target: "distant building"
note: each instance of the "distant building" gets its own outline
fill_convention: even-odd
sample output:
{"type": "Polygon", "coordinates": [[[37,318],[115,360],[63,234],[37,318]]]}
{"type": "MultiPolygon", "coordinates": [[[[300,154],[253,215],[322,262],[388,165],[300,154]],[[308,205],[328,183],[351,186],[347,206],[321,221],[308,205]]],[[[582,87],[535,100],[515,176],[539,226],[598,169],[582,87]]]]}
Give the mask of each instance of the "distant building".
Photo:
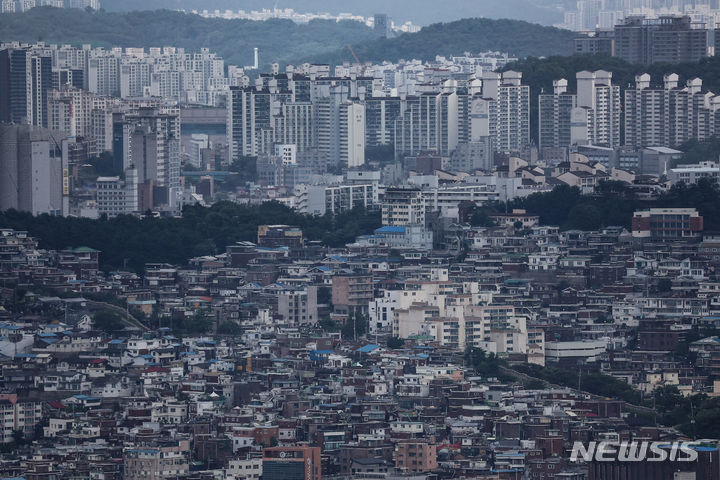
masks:
{"type": "Polygon", "coordinates": [[[263,480],[321,480],[322,476],[322,468],[319,447],[272,447],[263,449],[262,470],[262,476],[263,480]]]}
{"type": "Polygon", "coordinates": [[[187,440],[180,440],[177,444],[168,446],[128,448],[123,452],[124,462],[124,478],[130,480],[170,479],[189,474],[190,442],[187,440]]]}
{"type": "Polygon", "coordinates": [[[374,14],[374,25],[373,27],[376,34],[382,38],[386,38],[391,36],[392,32],[392,27],[390,18],[385,14],[374,14]]]}
{"type": "Polygon", "coordinates": [[[369,303],[374,297],[373,276],[362,274],[352,275],[340,275],[332,277],[332,302],[335,308],[336,313],[343,314],[348,314],[356,311],[367,312],[369,303]]]}
{"type": "Polygon", "coordinates": [[[574,39],[574,54],[599,55],[597,54],[612,56],[614,55],[614,31],[598,30],[594,34],[588,35],[583,35],[579,36],[574,39]]]}
{"type": "Polygon", "coordinates": [[[653,241],[660,241],[699,238],[703,230],[703,218],[695,208],[654,208],[643,211],[636,211],[632,220],[632,237],[653,241]]]}
{"type": "Polygon", "coordinates": [[[406,440],[397,443],[395,449],[395,464],[397,469],[415,473],[424,472],[429,472],[437,468],[437,459],[436,446],[425,442],[406,440]]]}
{"type": "Polygon", "coordinates": [[[519,222],[522,226],[522,228],[530,228],[539,225],[539,216],[537,215],[528,214],[524,209],[514,209],[512,213],[504,214],[494,214],[489,217],[501,226],[513,226],[519,222]]]}
{"type": "Polygon", "coordinates": [[[687,185],[696,184],[701,178],[706,178],[716,182],[720,179],[720,166],[719,162],[707,161],[698,164],[682,165],[678,165],[668,171],[668,180],[674,185],[681,182],[687,185]]]}
{"type": "Polygon", "coordinates": [[[421,190],[416,189],[388,188],[382,200],[382,225],[393,226],[425,225],[425,202],[421,190]]]}
{"type": "Polygon", "coordinates": [[[26,125],[0,125],[0,200],[0,210],[14,209],[29,212],[35,215],[44,213],[63,216],[69,214],[69,193],[68,140],[64,134],[43,128],[26,125]]]}
{"type": "Polygon", "coordinates": [[[650,19],[640,16],[628,16],[623,23],[615,26],[614,33],[614,55],[630,63],[646,65],[657,63],[676,63],[696,62],[703,58],[708,56],[708,32],[703,25],[695,25],[689,16],[662,16],[657,19],[650,19]]]}
{"type": "Polygon", "coordinates": [[[272,248],[283,247],[293,247],[297,248],[302,246],[303,242],[303,236],[301,228],[284,225],[260,225],[258,228],[258,245],[262,247],[268,247],[272,248]]]}
{"type": "Polygon", "coordinates": [[[708,92],[702,92],[702,80],[698,78],[690,78],[684,87],[678,87],[678,74],[665,74],[662,87],[651,87],[651,78],[647,73],[636,77],[635,87],[625,89],[625,145],[636,147],[674,147],[692,139],[704,140],[718,134],[718,127],[715,120],[720,103],[720,97],[708,92]]]}
{"type": "Polygon", "coordinates": [[[111,218],[119,215],[139,212],[140,206],[138,194],[138,182],[136,169],[128,169],[125,173],[125,180],[118,177],[100,177],[96,180],[98,213],[100,215],[104,214],[111,218]]]}

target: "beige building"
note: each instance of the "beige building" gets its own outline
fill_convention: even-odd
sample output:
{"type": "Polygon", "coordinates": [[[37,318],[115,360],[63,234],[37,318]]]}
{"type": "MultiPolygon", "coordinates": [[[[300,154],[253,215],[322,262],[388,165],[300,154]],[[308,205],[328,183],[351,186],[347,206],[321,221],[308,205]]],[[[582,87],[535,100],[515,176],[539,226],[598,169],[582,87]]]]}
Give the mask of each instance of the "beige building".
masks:
{"type": "Polygon", "coordinates": [[[129,448],[124,450],[124,479],[129,480],[167,479],[179,477],[189,473],[190,442],[186,440],[180,440],[175,445],[129,448]]]}

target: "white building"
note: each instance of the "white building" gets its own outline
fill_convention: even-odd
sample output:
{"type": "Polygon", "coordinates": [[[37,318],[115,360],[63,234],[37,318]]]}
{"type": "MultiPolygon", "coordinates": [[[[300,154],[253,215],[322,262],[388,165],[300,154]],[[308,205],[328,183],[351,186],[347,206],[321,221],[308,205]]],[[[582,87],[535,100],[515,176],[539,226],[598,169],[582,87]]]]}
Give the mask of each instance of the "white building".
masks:
{"type": "Polygon", "coordinates": [[[674,185],[681,182],[687,185],[695,184],[702,178],[707,178],[713,181],[718,181],[720,178],[720,165],[718,162],[710,161],[705,161],[695,165],[680,165],[668,171],[668,180],[674,185]]]}
{"type": "Polygon", "coordinates": [[[126,169],[124,181],[119,176],[109,177],[98,177],[96,181],[96,187],[97,189],[96,198],[99,216],[104,214],[111,218],[120,215],[136,213],[139,211],[138,192],[138,176],[136,168],[126,169]]]}
{"type": "Polygon", "coordinates": [[[607,349],[608,339],[600,339],[596,340],[572,341],[557,342],[555,341],[549,341],[545,343],[545,356],[547,362],[565,362],[570,361],[575,362],[579,361],[592,362],[599,361],[607,349]]]}

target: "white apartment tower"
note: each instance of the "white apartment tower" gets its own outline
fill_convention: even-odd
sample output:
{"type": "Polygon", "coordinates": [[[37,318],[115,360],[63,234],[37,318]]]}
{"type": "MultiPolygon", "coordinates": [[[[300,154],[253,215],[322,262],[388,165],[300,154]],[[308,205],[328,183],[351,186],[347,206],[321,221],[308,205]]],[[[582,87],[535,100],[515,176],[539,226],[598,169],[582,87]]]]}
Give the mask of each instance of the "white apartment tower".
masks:
{"type": "Polygon", "coordinates": [[[636,77],[635,88],[625,90],[625,144],[637,148],[659,146],[677,146],[692,138],[705,139],[717,134],[720,123],[718,117],[720,110],[720,96],[702,92],[702,81],[697,78],[688,80],[685,87],[678,87],[678,74],[665,74],[662,87],[651,87],[651,77],[647,73],[636,77]]]}
{"type": "Polygon", "coordinates": [[[612,73],[600,70],[593,72],[584,71],[576,73],[577,83],[577,105],[571,113],[571,130],[573,138],[573,143],[586,143],[611,148],[620,147],[620,130],[621,110],[620,87],[612,85],[612,73]],[[587,132],[587,139],[583,138],[585,132],[587,132]]]}

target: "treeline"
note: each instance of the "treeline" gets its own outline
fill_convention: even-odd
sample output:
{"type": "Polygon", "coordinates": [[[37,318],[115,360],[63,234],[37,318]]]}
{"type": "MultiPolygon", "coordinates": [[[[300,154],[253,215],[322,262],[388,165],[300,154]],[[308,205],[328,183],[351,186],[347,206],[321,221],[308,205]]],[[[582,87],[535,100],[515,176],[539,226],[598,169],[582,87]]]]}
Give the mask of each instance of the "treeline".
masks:
{"type": "Polygon", "coordinates": [[[140,272],[145,263],[154,262],[185,264],[189,258],[223,253],[227,245],[240,241],[257,241],[257,225],[268,224],[286,224],[301,227],[306,239],[320,241],[331,247],[339,247],[353,241],[358,235],[370,233],[382,224],[379,212],[356,209],[340,215],[319,217],[301,214],[279,203],[271,202],[256,206],[239,205],[228,202],[220,202],[211,207],[189,206],[184,209],[181,218],[139,218],[131,216],[121,216],[111,219],[103,218],[96,220],[83,218],[42,215],[38,216],[12,210],[0,212],[0,228],[10,228],[27,232],[39,240],[41,248],[60,250],[69,247],[87,246],[102,251],[100,260],[103,269],[108,270],[124,266],[140,272]]]}
{"type": "Polygon", "coordinates": [[[584,372],[580,374],[576,371],[554,365],[542,366],[533,364],[512,365],[512,369],[525,374],[554,384],[577,389],[601,396],[620,399],[632,404],[641,404],[641,394],[626,382],[598,372],[584,372]]]}
{"type": "Polygon", "coordinates": [[[209,19],[195,15],[165,10],[122,13],[46,7],[38,7],[23,13],[12,13],[0,14],[0,37],[9,41],[84,44],[106,47],[151,47],[174,46],[194,51],[206,47],[222,56],[227,63],[241,66],[253,64],[253,47],[260,49],[261,69],[266,72],[271,62],[294,63],[324,52],[331,52],[350,43],[356,43],[375,38],[374,32],[363,24],[352,21],[315,20],[305,24],[298,24],[289,20],[273,19],[264,21],[209,19]]]}
{"type": "MultiPolygon", "coordinates": [[[[470,18],[447,23],[438,23],[427,26],[415,33],[405,33],[395,38],[387,39],[383,38],[354,44],[353,49],[361,62],[375,62],[417,59],[432,60],[438,55],[459,55],[467,52],[478,53],[490,50],[504,52],[518,57],[556,55],[567,55],[572,53],[574,34],[569,31],[516,20],[495,20],[484,18],[470,18]]],[[[316,56],[315,61],[334,64],[354,61],[349,49],[345,48],[332,53],[316,56]]]]}
{"type": "MultiPolygon", "coordinates": [[[[403,22],[408,20],[420,25],[440,21],[445,21],[470,17],[502,18],[514,18],[551,25],[562,21],[562,13],[554,0],[505,0],[501,2],[466,0],[446,0],[440,9],[434,0],[367,0],[350,4],[333,0],[279,0],[273,3],[278,8],[292,8],[299,13],[312,12],[316,13],[325,12],[336,14],[348,11],[357,15],[371,16],[377,13],[385,13],[397,21],[403,22]]],[[[107,0],[101,4],[103,8],[116,11],[147,10],[162,8],[178,9],[237,10],[241,8],[246,11],[257,10],[264,8],[270,8],[274,5],[266,0],[107,0]]]]}
{"type": "Polygon", "coordinates": [[[670,208],[695,207],[704,218],[705,229],[709,231],[720,231],[720,188],[717,183],[706,179],[701,179],[697,184],[687,185],[681,183],[674,186],[665,194],[654,200],[645,200],[636,197],[628,186],[620,182],[606,181],[600,184],[593,195],[583,195],[579,188],[562,185],[549,192],[535,193],[524,198],[519,198],[509,201],[507,207],[502,203],[476,208],[471,218],[471,224],[485,226],[490,225],[489,214],[520,209],[539,216],[540,223],[544,225],[558,225],[562,230],[576,229],[589,231],[611,226],[631,227],[633,213],[637,210],[662,207],[670,208]]]}
{"type": "MultiPolygon", "coordinates": [[[[576,93],[576,73],[585,70],[591,71],[604,70],[613,72],[613,83],[621,87],[622,92],[628,87],[634,87],[636,76],[643,73],[650,73],[652,85],[662,85],[664,74],[674,73],[678,74],[681,86],[689,79],[697,77],[702,79],[704,88],[720,94],[720,58],[709,57],[698,62],[677,64],[666,64],[638,65],[629,63],[619,58],[602,55],[573,55],[569,56],[553,56],[546,58],[529,57],[509,64],[502,69],[503,71],[512,70],[523,72],[523,84],[530,85],[531,119],[538,119],[538,95],[544,92],[553,93],[553,81],[564,78],[568,81],[568,91],[576,93]]],[[[537,141],[538,131],[537,122],[531,122],[531,137],[537,141]]],[[[572,46],[572,37],[567,45],[572,46]]]]}

